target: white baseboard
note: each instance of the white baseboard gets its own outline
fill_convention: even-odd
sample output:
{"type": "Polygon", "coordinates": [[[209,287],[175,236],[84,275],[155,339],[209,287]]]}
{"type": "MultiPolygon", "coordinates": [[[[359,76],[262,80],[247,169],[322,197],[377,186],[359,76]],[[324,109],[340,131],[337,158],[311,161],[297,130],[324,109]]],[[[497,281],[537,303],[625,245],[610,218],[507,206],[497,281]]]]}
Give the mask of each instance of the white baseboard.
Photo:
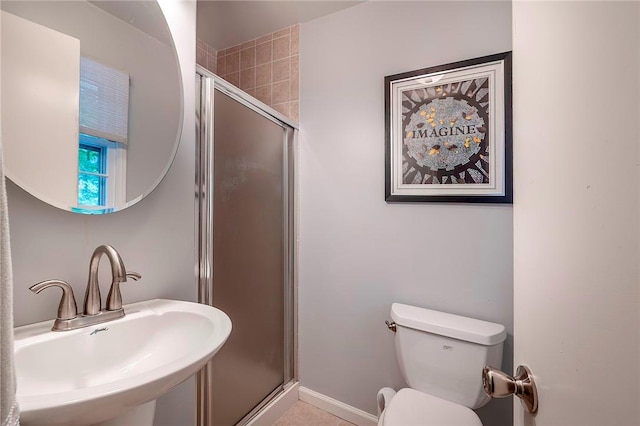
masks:
{"type": "Polygon", "coordinates": [[[296,382],[279,396],[263,408],[261,412],[249,422],[246,426],[271,426],[275,424],[278,419],[298,401],[299,397],[298,393],[299,391],[299,382],[296,382]]]}
{"type": "Polygon", "coordinates": [[[373,415],[324,395],[309,389],[301,386],[299,389],[299,399],[314,406],[334,415],[359,426],[376,426],[378,422],[378,418],[373,415]]]}

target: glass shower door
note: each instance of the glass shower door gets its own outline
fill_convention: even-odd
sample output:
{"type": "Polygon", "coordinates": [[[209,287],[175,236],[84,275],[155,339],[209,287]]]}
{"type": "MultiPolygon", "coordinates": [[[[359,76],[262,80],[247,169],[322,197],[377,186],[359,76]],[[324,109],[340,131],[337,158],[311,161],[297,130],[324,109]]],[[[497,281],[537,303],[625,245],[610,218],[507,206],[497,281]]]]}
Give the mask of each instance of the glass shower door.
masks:
{"type": "Polygon", "coordinates": [[[210,408],[214,426],[230,426],[244,423],[263,405],[293,379],[292,251],[290,169],[293,129],[216,84],[213,94],[212,145],[210,164],[212,177],[209,190],[212,230],[208,235],[211,252],[210,261],[212,282],[211,301],[213,305],[227,313],[232,320],[233,330],[228,340],[209,365],[210,408]]]}

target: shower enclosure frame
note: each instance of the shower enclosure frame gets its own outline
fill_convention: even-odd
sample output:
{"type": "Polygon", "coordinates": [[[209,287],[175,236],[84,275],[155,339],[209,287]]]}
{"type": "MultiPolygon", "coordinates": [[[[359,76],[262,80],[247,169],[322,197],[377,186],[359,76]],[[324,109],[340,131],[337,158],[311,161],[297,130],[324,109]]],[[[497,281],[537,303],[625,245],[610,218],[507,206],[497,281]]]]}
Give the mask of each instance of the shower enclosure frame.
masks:
{"type": "MultiPolygon", "coordinates": [[[[214,177],[213,170],[214,148],[214,89],[219,91],[284,129],[284,175],[283,188],[288,193],[284,197],[284,224],[285,258],[284,307],[285,323],[284,340],[285,347],[284,384],[269,395],[237,424],[246,425],[268,404],[283,393],[298,381],[297,349],[297,269],[296,265],[297,253],[297,190],[296,177],[298,124],[282,114],[200,66],[196,65],[196,231],[198,303],[213,305],[213,216],[214,210],[213,199],[214,177]]],[[[201,426],[213,426],[213,417],[211,387],[213,381],[211,361],[196,374],[196,425],[201,426]]]]}

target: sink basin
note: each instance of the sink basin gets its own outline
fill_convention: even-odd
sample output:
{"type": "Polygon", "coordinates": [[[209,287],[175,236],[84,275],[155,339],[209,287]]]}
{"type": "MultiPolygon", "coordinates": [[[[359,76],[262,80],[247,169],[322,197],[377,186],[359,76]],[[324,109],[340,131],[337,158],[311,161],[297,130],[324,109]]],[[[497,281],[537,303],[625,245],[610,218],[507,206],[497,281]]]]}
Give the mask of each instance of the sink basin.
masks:
{"type": "Polygon", "coordinates": [[[56,332],[51,331],[53,320],[15,328],[15,359],[17,382],[17,396],[23,425],[84,425],[100,423],[128,412],[140,405],[154,400],[198,371],[222,346],[231,332],[231,321],[225,313],[210,306],[187,302],[157,299],[123,306],[127,316],[113,321],[72,331],[56,332]]]}

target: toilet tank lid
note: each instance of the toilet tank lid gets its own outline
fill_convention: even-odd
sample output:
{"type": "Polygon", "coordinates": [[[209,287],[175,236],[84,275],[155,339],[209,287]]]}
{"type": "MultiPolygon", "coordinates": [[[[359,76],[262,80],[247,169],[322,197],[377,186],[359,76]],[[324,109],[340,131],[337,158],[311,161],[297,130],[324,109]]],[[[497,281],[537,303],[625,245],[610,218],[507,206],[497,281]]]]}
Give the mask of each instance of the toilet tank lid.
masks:
{"type": "Polygon", "coordinates": [[[398,303],[393,303],[391,309],[391,316],[394,322],[398,325],[435,334],[488,346],[498,344],[504,341],[506,337],[506,330],[503,325],[475,319],[427,309],[398,303]]]}

